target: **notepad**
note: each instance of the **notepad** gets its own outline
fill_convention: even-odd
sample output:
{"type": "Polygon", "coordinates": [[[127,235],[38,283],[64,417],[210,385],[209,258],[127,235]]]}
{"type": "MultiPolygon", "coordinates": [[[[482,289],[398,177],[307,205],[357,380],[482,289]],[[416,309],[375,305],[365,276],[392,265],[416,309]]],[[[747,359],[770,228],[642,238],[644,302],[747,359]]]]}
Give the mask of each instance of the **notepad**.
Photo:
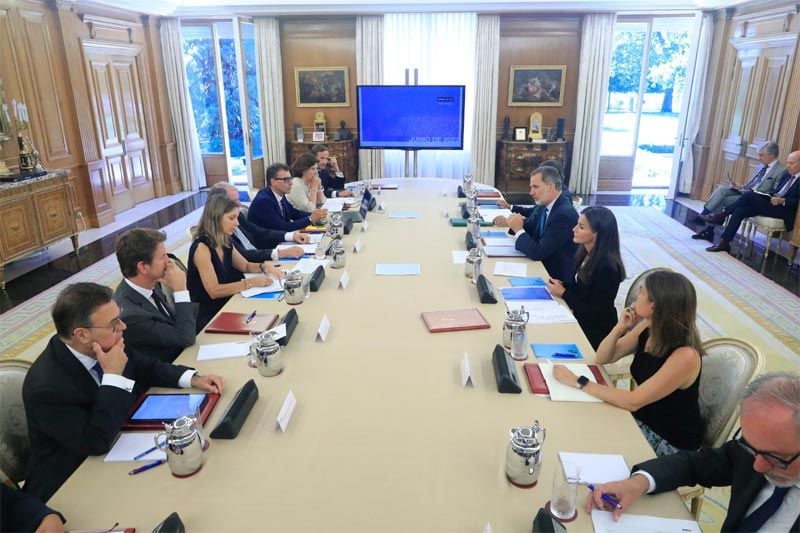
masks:
{"type": "Polygon", "coordinates": [[[200,361],[231,358],[237,358],[245,356],[249,354],[249,346],[247,341],[241,341],[239,342],[233,342],[209,344],[199,346],[198,351],[197,360],[200,361]]]}
{"type": "Polygon", "coordinates": [[[611,512],[594,509],[591,514],[594,533],[639,533],[644,531],[661,532],[702,533],[698,523],[690,520],[663,518],[644,515],[634,515],[625,513],[621,515],[619,521],[615,521],[611,512]]]}
{"type": "Polygon", "coordinates": [[[527,263],[516,263],[500,261],[496,261],[494,269],[494,275],[507,276],[514,276],[518,277],[527,275],[527,263]]]}
{"type": "MultiPolygon", "coordinates": [[[[563,384],[553,377],[553,365],[549,364],[538,365],[547,384],[550,394],[550,398],[555,401],[588,402],[602,403],[602,400],[596,398],[577,388],[563,384]]],[[[564,365],[577,376],[585,376],[591,381],[596,383],[597,381],[594,375],[591,371],[588,365],[576,363],[564,365]]]]}
{"type": "Polygon", "coordinates": [[[505,246],[509,246],[513,247],[515,244],[515,239],[510,236],[505,236],[503,237],[493,237],[483,238],[484,244],[486,246],[495,246],[500,247],[505,246]]]}
{"type": "Polygon", "coordinates": [[[466,258],[469,252],[467,251],[452,251],[453,264],[465,264],[466,260],[466,258]]]}
{"type": "Polygon", "coordinates": [[[543,287],[547,284],[544,279],[540,277],[510,277],[508,281],[512,287],[529,286],[543,287]]]}
{"type": "Polygon", "coordinates": [[[503,208],[488,206],[479,206],[478,209],[480,216],[485,220],[492,220],[499,216],[508,217],[513,213],[508,209],[503,208]]]}
{"type": "Polygon", "coordinates": [[[295,265],[293,269],[301,272],[305,274],[310,274],[314,272],[319,266],[323,266],[325,269],[331,261],[329,259],[325,259],[303,258],[295,265]]]}
{"type": "Polygon", "coordinates": [[[525,254],[517,250],[516,250],[514,246],[485,246],[484,249],[485,254],[489,257],[525,257],[525,254]]]}
{"type": "Polygon", "coordinates": [[[378,263],[375,268],[375,274],[385,276],[415,276],[421,274],[420,264],[410,264],[398,263],[382,264],[378,263]]]}
{"type": "MultiPolygon", "coordinates": [[[[154,437],[159,433],[156,432],[121,432],[113,446],[106,455],[103,460],[104,463],[113,462],[133,462],[135,457],[149,449],[155,445],[154,437]]],[[[166,453],[158,449],[153,451],[135,461],[148,462],[166,458],[166,453]]]]}
{"type": "Polygon", "coordinates": [[[630,475],[630,470],[626,464],[623,456],[618,454],[575,453],[562,451],[558,453],[562,462],[566,461],[577,465],[580,469],[580,480],[592,484],[600,484],[627,479],[630,475]]]}
{"type": "Polygon", "coordinates": [[[523,286],[521,287],[504,287],[499,289],[500,292],[504,300],[526,300],[530,301],[541,300],[553,300],[552,296],[547,289],[543,287],[527,286],[523,286]]]}

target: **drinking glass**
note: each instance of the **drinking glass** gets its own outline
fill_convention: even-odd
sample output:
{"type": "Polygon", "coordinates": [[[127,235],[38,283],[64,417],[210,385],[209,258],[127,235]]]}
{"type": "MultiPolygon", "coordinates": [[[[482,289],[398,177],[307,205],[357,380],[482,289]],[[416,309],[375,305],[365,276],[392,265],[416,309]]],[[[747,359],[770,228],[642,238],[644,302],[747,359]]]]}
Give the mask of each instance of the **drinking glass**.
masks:
{"type": "Polygon", "coordinates": [[[550,502],[550,511],[556,518],[567,521],[573,519],[576,513],[577,488],[580,482],[580,469],[578,465],[567,461],[563,461],[557,466],[554,474],[552,494],[550,502]]]}
{"type": "Polygon", "coordinates": [[[254,331],[249,331],[249,341],[248,345],[249,349],[248,366],[252,368],[257,368],[256,355],[256,346],[258,345],[260,332],[254,331]]]}

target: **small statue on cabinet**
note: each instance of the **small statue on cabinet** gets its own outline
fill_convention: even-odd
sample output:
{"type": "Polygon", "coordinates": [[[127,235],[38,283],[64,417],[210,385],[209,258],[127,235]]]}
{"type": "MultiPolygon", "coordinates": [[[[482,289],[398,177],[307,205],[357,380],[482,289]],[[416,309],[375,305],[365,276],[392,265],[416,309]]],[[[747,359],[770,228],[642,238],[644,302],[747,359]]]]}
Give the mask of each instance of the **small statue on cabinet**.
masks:
{"type": "Polygon", "coordinates": [[[352,133],[346,126],[346,122],[342,119],[340,122],[340,128],[338,131],[340,141],[341,140],[350,140],[353,138],[352,133]]]}
{"type": "Polygon", "coordinates": [[[511,135],[509,130],[510,126],[510,117],[506,114],[503,120],[503,128],[502,139],[505,140],[511,140],[511,135]]]}

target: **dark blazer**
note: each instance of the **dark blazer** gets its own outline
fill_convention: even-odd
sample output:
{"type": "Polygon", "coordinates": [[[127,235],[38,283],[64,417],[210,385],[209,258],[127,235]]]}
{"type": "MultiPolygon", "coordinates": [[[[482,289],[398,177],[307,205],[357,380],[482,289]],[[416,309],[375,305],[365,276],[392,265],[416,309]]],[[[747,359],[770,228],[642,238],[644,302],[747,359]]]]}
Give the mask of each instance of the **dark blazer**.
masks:
{"type": "Polygon", "coordinates": [[[323,188],[324,195],[329,198],[332,197],[334,192],[338,192],[344,190],[345,186],[345,177],[337,177],[331,169],[327,168],[320,168],[318,172],[323,188]]]}
{"type": "Polygon", "coordinates": [[[52,337],[42,354],[33,363],[24,380],[22,392],[31,446],[31,470],[24,486],[25,491],[46,502],[81,464],[89,455],[101,455],[108,452],[127,417],[130,409],[138,397],[152,386],[177,387],[179,379],[188,367],[167,364],[152,358],[140,355],[134,349],[126,348],[128,360],[122,376],[136,381],[132,392],[111,386],[98,386],[86,369],[69,350],[57,335],[52,337]]]}
{"type": "Polygon", "coordinates": [[[62,522],[66,521],[62,515],[44,505],[41,501],[26,493],[10,487],[0,482],[0,531],[6,532],[29,531],[36,531],[41,522],[50,514],[57,514],[62,522]]]}
{"type": "Polygon", "coordinates": [[[608,261],[603,261],[595,266],[588,283],[584,283],[577,276],[572,280],[562,280],[566,290],[562,297],[569,306],[582,329],[594,349],[598,347],[600,343],[610,332],[617,323],[617,313],[614,303],[620,284],[620,274],[617,268],[608,261]]]}
{"type": "Polygon", "coordinates": [[[271,256],[273,249],[261,249],[257,248],[253,249],[246,249],[244,245],[235,234],[231,236],[231,242],[236,249],[248,262],[261,263],[272,260],[271,256]]]}
{"type": "Polygon", "coordinates": [[[245,215],[240,212],[238,218],[239,228],[253,245],[259,249],[270,249],[274,248],[285,240],[285,236],[286,232],[277,230],[263,228],[256,225],[249,221],[245,215]]]}
{"type": "MultiPolygon", "coordinates": [[[[190,302],[178,303],[173,307],[168,304],[169,310],[172,316],[168,318],[157,309],[152,302],[129,286],[123,278],[115,291],[114,299],[122,310],[121,317],[127,327],[123,335],[126,347],[130,347],[147,356],[153,357],[164,362],[171,363],[185,348],[195,343],[195,327],[199,304],[190,302]]],[[[160,284],[156,284],[156,291],[162,291],[160,284]]]]}
{"type": "MultiPolygon", "coordinates": [[[[515,245],[516,249],[522,252],[530,259],[537,261],[542,261],[549,275],[555,279],[566,280],[574,279],[575,267],[574,256],[578,246],[573,243],[572,230],[578,221],[578,214],[568,199],[562,193],[555,202],[547,218],[544,234],[540,235],[537,226],[532,234],[526,231],[517,238],[515,245]]],[[[539,209],[537,215],[537,222],[544,209],[539,209]]]]}
{"type": "MultiPolygon", "coordinates": [[[[796,216],[798,205],[800,201],[800,179],[799,177],[785,195],[785,204],[777,207],[780,209],[779,215],[783,220],[788,232],[792,230],[796,216]]],[[[782,187],[786,180],[791,180],[792,176],[786,171],[783,176],[775,180],[773,186],[773,194],[776,194],[782,187]]]]}
{"type": "MultiPolygon", "coordinates": [[[[699,484],[705,487],[720,486],[731,486],[731,494],[727,515],[722,527],[722,531],[738,531],[748,509],[766,481],[764,476],[753,469],[754,457],[745,452],[735,441],[729,441],[719,448],[689,452],[681,451],[675,454],[654,459],[634,466],[632,471],[643,470],[652,475],[656,483],[655,493],[670,491],[682,486],[699,484]]],[[[792,533],[800,531],[800,517],[791,528],[792,533]]]]}
{"type": "Polygon", "coordinates": [[[273,192],[269,187],[260,190],[252,202],[248,212],[248,221],[262,228],[267,228],[286,232],[301,229],[310,224],[310,213],[298,210],[292,206],[285,197],[281,201],[286,217],[281,214],[281,209],[273,192]]]}

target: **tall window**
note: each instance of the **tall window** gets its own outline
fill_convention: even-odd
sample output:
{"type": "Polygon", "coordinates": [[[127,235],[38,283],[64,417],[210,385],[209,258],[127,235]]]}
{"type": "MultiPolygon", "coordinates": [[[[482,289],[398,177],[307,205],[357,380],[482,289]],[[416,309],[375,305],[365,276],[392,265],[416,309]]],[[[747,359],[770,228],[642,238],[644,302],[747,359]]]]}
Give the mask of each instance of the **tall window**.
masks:
{"type": "Polygon", "coordinates": [[[223,137],[214,53],[214,44],[211,26],[182,26],[181,30],[183,38],[184,60],[192,105],[202,153],[215,154],[224,154],[223,137]]]}
{"type": "Polygon", "coordinates": [[[680,100],[683,92],[690,45],[692,18],[654,18],[633,22],[617,22],[601,148],[601,157],[634,158],[633,187],[669,187],[672,162],[679,122],[680,100]]]}

